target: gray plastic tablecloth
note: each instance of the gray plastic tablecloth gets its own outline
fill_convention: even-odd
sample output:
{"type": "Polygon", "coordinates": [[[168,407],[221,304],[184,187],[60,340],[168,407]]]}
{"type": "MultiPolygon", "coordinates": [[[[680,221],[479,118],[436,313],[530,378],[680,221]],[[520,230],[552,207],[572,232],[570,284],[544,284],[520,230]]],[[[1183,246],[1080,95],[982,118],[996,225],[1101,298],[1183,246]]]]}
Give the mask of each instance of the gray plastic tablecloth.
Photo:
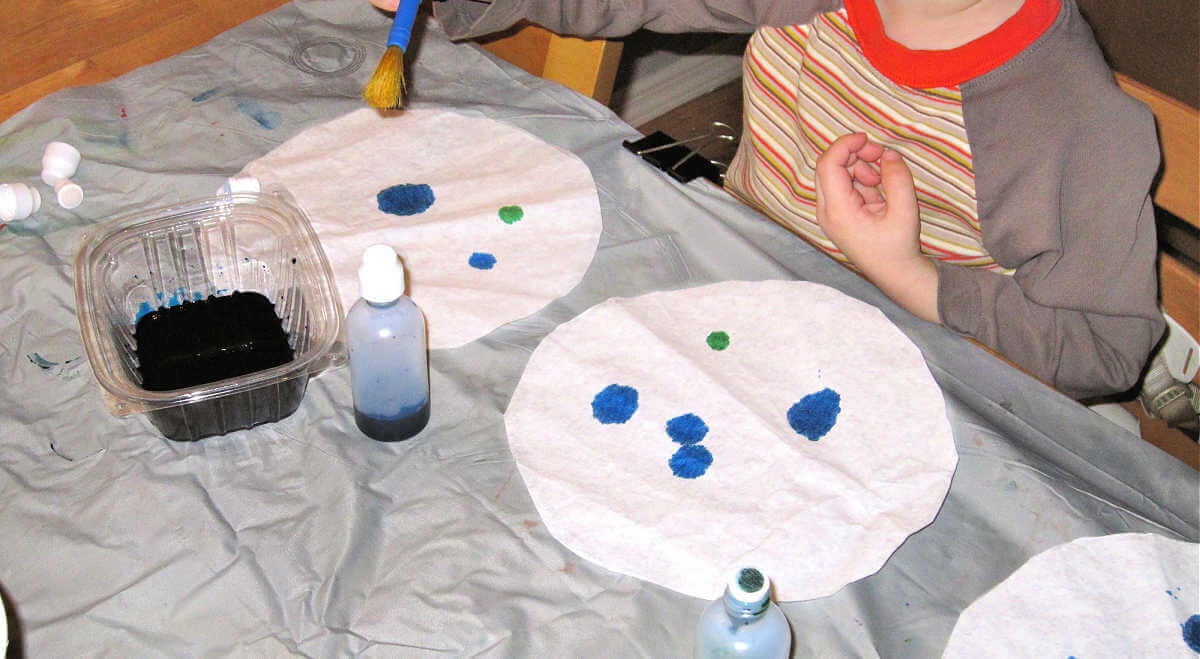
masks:
{"type": "Polygon", "coordinates": [[[532,350],[551,329],[605,299],[729,280],[802,279],[824,283],[881,308],[920,348],[946,397],[960,459],[949,494],[935,522],[906,540],[879,572],[822,599],[783,605],[793,629],[795,656],[937,656],[962,609],[1043,549],[1078,537],[1135,531],[1197,541],[1200,488],[1197,472],[949,332],[904,313],[868,284],[704,181],[680,185],[623,150],[619,143],[638,134],[598,103],[497,61],[474,46],[450,43],[433,22],[419,27],[407,70],[414,107],[447,107],[510,123],[577,154],[592,170],[603,210],[604,234],[590,270],[571,294],[468,345],[431,354],[433,415],[425,433],[395,446],[366,440],[354,427],[347,371],[333,370],[313,379],[297,413],[278,423],[189,444],[163,440],[145,418],[109,416],[83,354],[75,317],[72,264],[83,230],[117,212],[209,195],[227,175],[304,129],[361,107],[359,91],[381,53],[390,20],[364,3],[299,0],[225,33],[208,44],[104,84],[54,93],[0,125],[0,180],[37,182],[43,145],[56,138],[78,145],[85,158],[75,178],[88,194],[83,206],[66,212],[49,199],[36,216],[0,229],[0,523],[0,582],[17,644],[30,656],[349,656],[679,656],[688,654],[703,602],[578,559],[547,533],[512,461],[502,415],[532,350]]]}

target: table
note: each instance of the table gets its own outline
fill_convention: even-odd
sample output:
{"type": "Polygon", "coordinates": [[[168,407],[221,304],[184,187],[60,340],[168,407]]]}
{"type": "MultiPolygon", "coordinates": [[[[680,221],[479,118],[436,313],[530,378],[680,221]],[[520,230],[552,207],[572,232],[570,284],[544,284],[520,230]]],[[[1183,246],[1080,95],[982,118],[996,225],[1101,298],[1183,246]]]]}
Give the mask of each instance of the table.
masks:
{"type": "Polygon", "coordinates": [[[637,132],[591,99],[513,68],[471,45],[450,43],[432,22],[418,30],[408,75],[414,107],[443,107],[512,124],[578,155],[593,171],[605,222],[600,248],[585,278],[569,295],[468,345],[431,354],[433,419],[420,437],[397,445],[374,443],[354,431],[347,371],[328,371],[312,381],[298,412],[278,423],[189,444],[164,441],[143,417],[110,417],[84,360],[74,314],[73,259],[84,230],[118,211],[207,195],[244,165],[305,128],[362,107],[358,93],[382,50],[388,20],[365,4],[298,0],[222,34],[203,46],[104,83],[55,93],[0,124],[0,179],[35,182],[45,142],[64,139],[85,152],[77,178],[88,197],[73,213],[48,201],[32,219],[0,230],[0,364],[7,384],[0,392],[0,581],[18,642],[30,656],[116,655],[495,656],[679,656],[690,652],[695,622],[706,603],[579,560],[547,533],[516,471],[504,436],[503,413],[532,350],[551,329],[605,299],[729,280],[802,279],[823,283],[878,307],[919,346],[945,395],[960,459],[951,489],[935,522],[907,539],[880,571],[824,599],[785,604],[797,656],[937,656],[962,609],[1040,551],[1078,537],[1133,531],[1200,539],[1200,479],[1195,471],[952,333],[909,316],[868,284],[760,215],[700,180],[682,186],[620,147],[637,132]],[[360,67],[339,73],[297,67],[306,47],[332,40],[346,50],[321,65],[363,57],[360,67]],[[279,115],[274,129],[253,121],[240,108],[259,106],[279,115]]]}

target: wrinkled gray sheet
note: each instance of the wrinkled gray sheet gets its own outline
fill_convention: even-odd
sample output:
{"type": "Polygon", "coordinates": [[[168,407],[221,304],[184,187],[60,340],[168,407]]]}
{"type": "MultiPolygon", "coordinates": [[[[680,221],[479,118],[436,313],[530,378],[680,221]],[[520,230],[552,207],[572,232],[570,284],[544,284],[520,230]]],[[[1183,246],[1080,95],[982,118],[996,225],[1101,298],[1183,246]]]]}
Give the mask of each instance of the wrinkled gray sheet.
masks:
{"type": "Polygon", "coordinates": [[[360,107],[358,92],[380,54],[389,19],[363,2],[298,0],[191,51],[102,85],[65,91],[42,100],[0,126],[0,179],[35,181],[44,143],[60,138],[80,146],[85,158],[76,179],[88,193],[84,205],[69,213],[49,199],[35,219],[0,230],[0,370],[0,583],[28,656],[273,656],[292,653],[309,656],[680,656],[690,653],[694,623],[705,603],[582,561],[549,536],[517,474],[507,445],[502,415],[531,352],[550,329],[607,298],[733,279],[798,278],[825,283],[878,306],[920,346],[947,398],[961,462],[936,522],[906,540],[879,572],[823,599],[784,605],[794,631],[796,656],[937,656],[962,609],[1037,552],[1077,537],[1138,530],[1197,541],[1200,484],[1194,471],[941,328],[916,321],[853,275],[708,184],[679,185],[623,151],[619,142],[636,134],[603,106],[498,62],[472,46],[450,44],[433,24],[419,32],[408,72],[414,105],[449,107],[510,123],[576,153],[592,168],[606,223],[600,249],[579,287],[541,311],[461,348],[432,354],[433,419],[420,438],[396,445],[373,443],[354,430],[346,370],[328,372],[313,380],[298,412],[280,423],[187,444],[163,440],[144,417],[114,418],[106,412],[83,355],[75,318],[72,264],[82,230],[116,211],[210,194],[222,179],[299,131],[360,107]],[[366,62],[350,75],[307,74],[293,63],[293,48],[330,39],[362,47],[366,62]]]}

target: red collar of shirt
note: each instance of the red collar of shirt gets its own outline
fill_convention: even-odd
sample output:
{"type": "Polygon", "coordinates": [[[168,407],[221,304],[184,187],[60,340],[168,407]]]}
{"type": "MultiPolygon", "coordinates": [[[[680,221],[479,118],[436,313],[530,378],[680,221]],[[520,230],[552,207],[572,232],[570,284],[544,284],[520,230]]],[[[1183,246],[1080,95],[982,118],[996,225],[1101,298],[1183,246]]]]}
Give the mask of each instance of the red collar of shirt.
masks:
{"type": "Polygon", "coordinates": [[[866,57],[876,69],[895,82],[914,88],[930,88],[954,86],[987,73],[1005,63],[1040,37],[1056,20],[1060,6],[1059,0],[1026,0],[1016,13],[993,31],[963,45],[949,50],[912,50],[887,37],[875,0],[844,0],[850,23],[866,57]]]}

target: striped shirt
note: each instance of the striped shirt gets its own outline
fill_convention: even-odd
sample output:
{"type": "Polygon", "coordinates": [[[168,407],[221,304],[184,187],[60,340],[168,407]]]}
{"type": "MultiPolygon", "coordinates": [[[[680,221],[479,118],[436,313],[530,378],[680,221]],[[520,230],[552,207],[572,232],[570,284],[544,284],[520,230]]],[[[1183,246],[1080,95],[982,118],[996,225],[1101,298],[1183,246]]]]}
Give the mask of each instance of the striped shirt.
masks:
{"type": "Polygon", "coordinates": [[[921,250],[933,258],[957,264],[1004,271],[984,249],[977,209],[971,151],[964,125],[961,91],[957,85],[919,88],[897,83],[876,69],[865,57],[845,8],[819,15],[807,25],[759,28],[750,40],[744,59],[743,89],[745,108],[743,138],[738,152],[727,173],[725,185],[730,192],[842,262],[847,261],[816,223],[815,169],[817,157],[837,138],[851,132],[865,132],[871,139],[901,153],[913,174],[921,220],[921,250]]]}

